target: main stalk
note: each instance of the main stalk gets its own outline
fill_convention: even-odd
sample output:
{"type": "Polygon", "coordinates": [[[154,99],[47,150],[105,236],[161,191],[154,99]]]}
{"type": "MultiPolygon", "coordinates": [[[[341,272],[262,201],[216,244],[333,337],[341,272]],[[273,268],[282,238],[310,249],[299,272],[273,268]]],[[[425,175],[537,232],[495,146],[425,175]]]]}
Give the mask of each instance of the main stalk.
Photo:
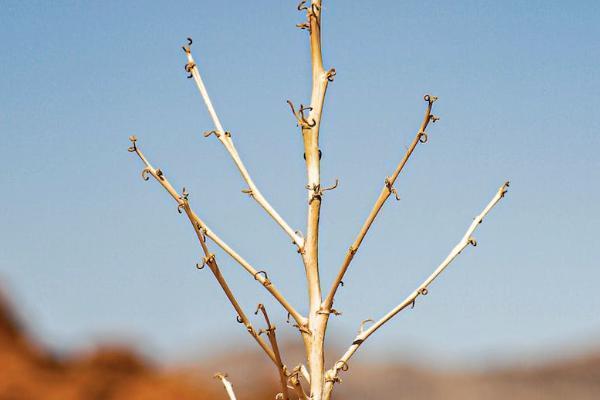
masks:
{"type": "Polygon", "coordinates": [[[324,70],[323,66],[321,44],[321,0],[313,0],[310,6],[303,6],[306,10],[310,35],[311,60],[312,64],[312,92],[309,117],[306,124],[301,124],[305,152],[307,175],[308,205],[306,238],[303,253],[303,259],[305,267],[308,287],[309,303],[308,328],[309,334],[305,341],[310,378],[310,399],[315,400],[322,400],[325,374],[324,361],[324,346],[325,334],[329,313],[321,308],[322,298],[319,273],[318,245],[319,239],[319,223],[322,193],[320,178],[320,163],[321,153],[319,149],[319,133],[325,96],[331,74],[324,70]]]}

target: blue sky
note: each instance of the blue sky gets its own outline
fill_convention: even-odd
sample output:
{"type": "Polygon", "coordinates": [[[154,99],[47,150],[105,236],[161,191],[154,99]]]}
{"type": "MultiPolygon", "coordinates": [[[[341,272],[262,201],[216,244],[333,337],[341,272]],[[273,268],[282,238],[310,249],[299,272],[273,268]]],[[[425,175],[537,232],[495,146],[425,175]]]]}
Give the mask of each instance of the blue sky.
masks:
{"type": "MultiPolygon", "coordinates": [[[[306,208],[301,138],[285,100],[308,103],[310,91],[307,33],[293,26],[303,20],[293,1],[245,2],[56,2],[3,2],[0,18],[0,135],[0,279],[39,338],[59,349],[74,349],[111,338],[133,342],[158,358],[179,359],[207,352],[207,343],[250,342],[210,273],[193,268],[201,256],[188,223],[157,184],[140,180],[141,162],[126,151],[132,133],[153,164],[163,169],[176,187],[187,186],[193,206],[216,232],[253,263],[263,268],[301,310],[306,310],[302,264],[285,234],[239,191],[245,186],[221,145],[200,133],[213,127],[199,95],[183,69],[185,58],[180,48],[188,35],[194,38],[193,51],[223,124],[231,131],[241,156],[264,194],[292,226],[304,229],[306,208]]],[[[440,96],[434,111],[442,120],[429,128],[429,143],[418,148],[397,184],[402,201],[387,203],[352,265],[335,305],[345,313],[330,324],[329,336],[342,345],[351,341],[361,319],[380,316],[416,287],[446,255],[505,178],[511,181],[510,193],[477,230],[478,248],[469,248],[431,288],[430,295],[375,335],[360,357],[407,354],[459,362],[477,362],[488,357],[519,357],[557,352],[561,348],[593,345],[600,330],[599,260],[600,146],[597,105],[600,100],[599,3],[585,0],[574,5],[556,1],[502,2],[326,1],[323,22],[324,62],[339,72],[327,95],[321,139],[324,184],[340,178],[340,187],[325,197],[322,216],[321,271],[327,287],[379,192],[384,178],[392,172],[422,119],[425,92],[440,96]]],[[[249,312],[260,301],[268,304],[276,322],[285,318],[258,285],[220,252],[221,267],[249,312]]]]}

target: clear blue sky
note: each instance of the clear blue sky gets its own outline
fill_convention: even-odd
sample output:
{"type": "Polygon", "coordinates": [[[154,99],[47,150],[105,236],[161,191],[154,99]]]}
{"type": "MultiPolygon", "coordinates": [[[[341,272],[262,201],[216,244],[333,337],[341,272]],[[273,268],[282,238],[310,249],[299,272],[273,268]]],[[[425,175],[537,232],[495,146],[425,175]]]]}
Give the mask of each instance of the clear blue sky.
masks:
{"type": "MultiPolygon", "coordinates": [[[[193,268],[201,256],[190,227],[157,183],[140,180],[141,162],[127,151],[129,134],[136,133],[147,156],[170,177],[173,184],[189,188],[193,206],[218,233],[275,281],[301,310],[305,309],[301,262],[285,234],[239,191],[245,186],[218,141],[200,136],[212,125],[192,82],[185,78],[185,58],[180,48],[188,35],[194,38],[193,50],[217,109],[259,187],[292,226],[305,229],[305,178],[301,139],[285,100],[308,103],[310,82],[307,35],[293,26],[304,19],[295,9],[296,1],[260,2],[3,2],[0,18],[0,161],[0,278],[39,337],[60,349],[73,349],[111,337],[134,342],[159,358],[178,359],[207,351],[209,341],[250,343],[209,272],[193,268]]],[[[327,96],[322,135],[324,184],[340,177],[340,187],[325,197],[322,218],[322,275],[327,287],[383,184],[400,158],[422,119],[425,92],[440,96],[435,111],[442,119],[429,129],[429,143],[418,148],[397,185],[403,201],[387,203],[354,262],[335,306],[345,313],[330,325],[330,334],[343,344],[351,341],[360,320],[378,316],[405,297],[441,261],[504,180],[511,179],[510,193],[477,230],[478,248],[469,248],[432,287],[428,296],[376,335],[360,356],[407,353],[456,361],[477,361],[491,355],[547,354],[565,346],[590,345],[600,332],[599,182],[600,16],[599,2],[519,1],[328,1],[324,2],[324,61],[339,72],[327,96]]],[[[217,253],[224,271],[249,312],[260,301],[268,303],[277,322],[285,319],[260,287],[223,254],[217,253]]]]}

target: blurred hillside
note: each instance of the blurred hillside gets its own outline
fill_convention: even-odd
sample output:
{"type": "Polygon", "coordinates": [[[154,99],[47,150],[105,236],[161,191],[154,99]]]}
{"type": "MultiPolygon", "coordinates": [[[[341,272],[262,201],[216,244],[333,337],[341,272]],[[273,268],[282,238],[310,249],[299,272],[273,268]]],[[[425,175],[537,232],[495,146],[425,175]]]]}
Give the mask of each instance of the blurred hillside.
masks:
{"type": "MultiPolygon", "coordinates": [[[[24,400],[47,399],[73,400],[170,399],[188,400],[225,399],[225,395],[218,383],[210,378],[210,369],[215,365],[229,366],[239,399],[273,399],[276,392],[274,373],[258,352],[227,354],[218,360],[208,360],[201,366],[182,366],[177,369],[165,369],[154,365],[131,349],[120,347],[104,347],[87,354],[74,354],[67,356],[59,356],[38,345],[30,338],[5,299],[0,296],[0,400],[24,400]],[[256,382],[249,379],[250,372],[257,377],[256,382]],[[231,365],[237,365],[233,372],[231,365]]],[[[378,365],[353,364],[350,373],[343,377],[343,383],[337,389],[337,399],[443,399],[447,400],[496,399],[530,400],[537,399],[569,399],[600,399],[600,353],[582,358],[548,364],[525,369],[510,368],[485,372],[436,372],[399,365],[378,365]]]]}

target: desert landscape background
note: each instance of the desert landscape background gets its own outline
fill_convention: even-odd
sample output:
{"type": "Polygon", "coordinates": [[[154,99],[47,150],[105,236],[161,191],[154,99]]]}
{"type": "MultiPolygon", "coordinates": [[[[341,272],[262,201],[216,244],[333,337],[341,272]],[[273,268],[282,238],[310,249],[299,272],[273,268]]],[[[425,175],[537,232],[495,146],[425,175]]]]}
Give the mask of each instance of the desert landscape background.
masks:
{"type": "MultiPolygon", "coordinates": [[[[155,363],[143,357],[136,349],[117,344],[101,346],[92,351],[61,354],[42,346],[33,339],[6,297],[2,295],[0,299],[0,400],[31,400],[35,399],[64,400],[178,399],[183,400],[226,399],[220,384],[210,377],[219,368],[227,370],[235,384],[239,399],[272,399],[277,391],[277,383],[271,367],[258,352],[233,349],[219,358],[203,359],[167,367],[155,363]]],[[[382,399],[463,399],[504,399],[525,400],[546,399],[595,400],[600,398],[600,352],[592,352],[584,355],[519,367],[525,360],[513,360],[514,365],[487,369],[482,371],[463,371],[456,369],[435,370],[413,367],[399,363],[352,364],[352,372],[337,389],[335,398],[353,400],[377,398],[382,399]]]]}
{"type": "MultiPolygon", "coordinates": [[[[0,400],[75,399],[226,399],[222,386],[212,376],[217,370],[228,373],[240,399],[274,399],[276,372],[236,321],[236,314],[209,271],[195,268],[204,258],[191,227],[159,184],[141,180],[142,163],[128,151],[130,134],[177,190],[187,187],[194,209],[227,243],[277,285],[298,311],[307,312],[305,270],[291,241],[242,190],[248,188],[215,136],[202,137],[214,125],[184,66],[188,59],[180,47],[192,36],[194,56],[216,108],[258,187],[292,228],[306,231],[306,172],[301,133],[286,101],[309,105],[311,81],[309,45],[297,1],[243,2],[170,1],[36,2],[6,0],[0,7],[0,272],[0,400]]],[[[432,285],[430,294],[378,332],[353,360],[334,393],[336,399],[600,399],[600,234],[600,120],[597,116],[600,92],[600,2],[496,1],[323,1],[323,62],[337,74],[328,90],[321,139],[323,184],[341,183],[335,191],[328,191],[323,203],[320,272],[325,288],[332,282],[382,186],[414,136],[424,113],[424,94],[439,96],[434,112],[442,119],[428,129],[428,143],[418,148],[396,185],[401,201],[385,205],[358,253],[334,305],[344,315],[331,319],[328,331],[328,366],[351,344],[362,320],[382,316],[434,270],[501,183],[510,179],[510,193],[476,232],[477,248],[470,248],[432,285]]],[[[264,303],[277,327],[287,366],[301,362],[297,331],[285,323],[287,314],[247,272],[211,243],[224,274],[248,315],[264,303]]],[[[258,328],[264,322],[252,314],[258,328]]]]}

